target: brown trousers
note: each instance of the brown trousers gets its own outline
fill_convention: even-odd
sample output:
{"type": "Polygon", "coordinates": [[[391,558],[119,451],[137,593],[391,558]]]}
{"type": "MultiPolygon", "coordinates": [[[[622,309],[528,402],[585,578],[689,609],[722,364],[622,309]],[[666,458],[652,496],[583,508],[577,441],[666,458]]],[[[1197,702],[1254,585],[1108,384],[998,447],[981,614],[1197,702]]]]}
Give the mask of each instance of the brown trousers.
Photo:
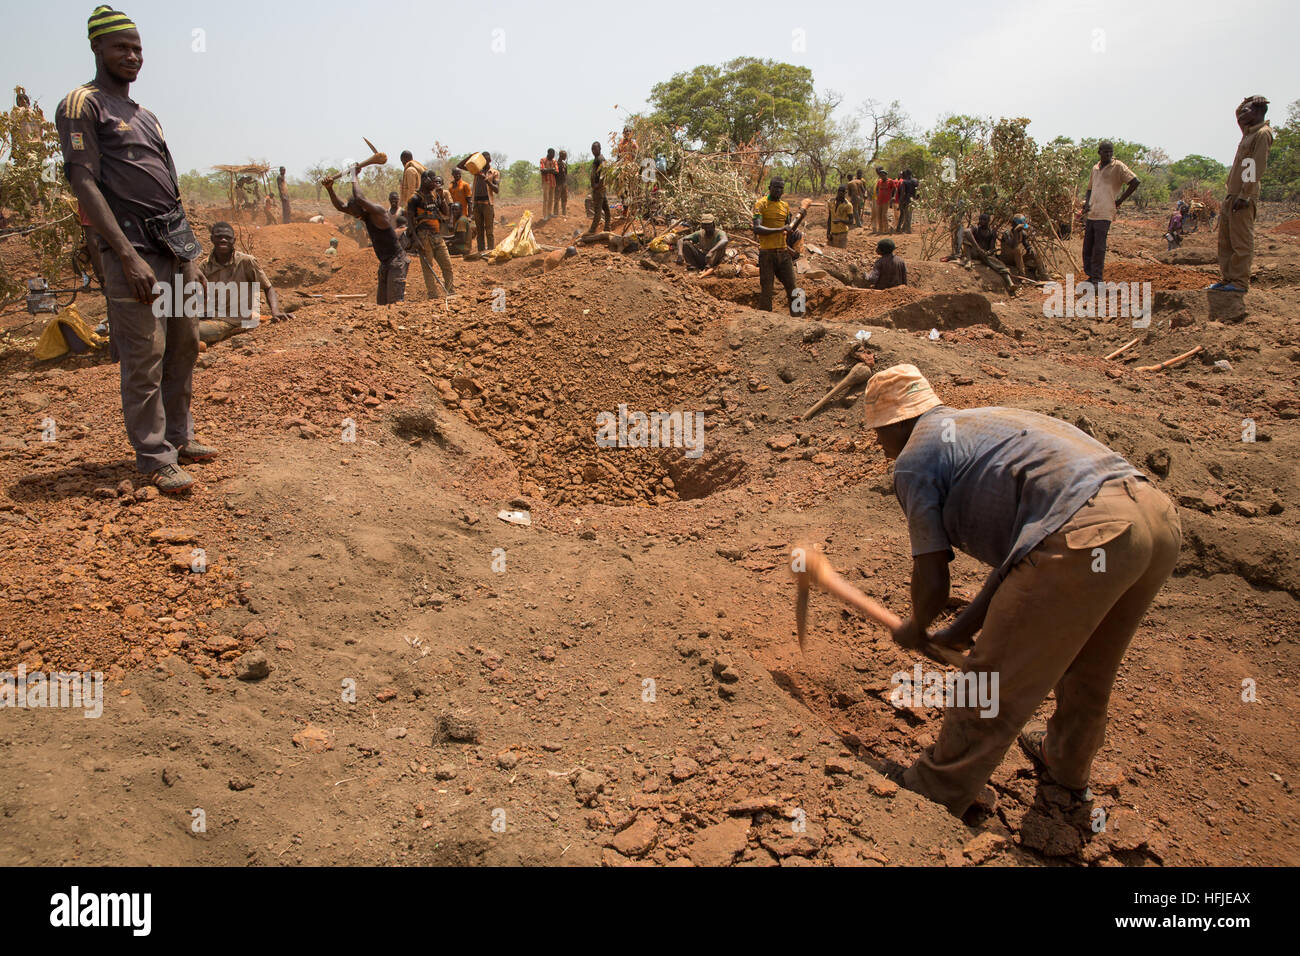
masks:
{"type": "MultiPolygon", "coordinates": [[[[119,257],[109,249],[101,248],[111,338],[120,361],[122,411],[128,437],[135,452],[137,469],[147,474],[177,462],[177,451],[193,438],[193,426],[190,410],[194,366],[199,350],[199,323],[196,317],[175,316],[159,317],[154,314],[154,304],[141,304],[131,295],[119,257]]],[[[154,252],[140,252],[158,280],[170,290],[182,263],[172,256],[154,252]]]]}
{"type": "Polygon", "coordinates": [[[554,183],[543,179],[543,218],[549,218],[556,215],[556,188],[554,183]]]}
{"type": "Polygon", "coordinates": [[[889,232],[888,209],[888,204],[877,203],[873,201],[873,231],[877,233],[889,232]]]}
{"type": "Polygon", "coordinates": [[[489,202],[474,202],[473,207],[477,250],[482,253],[486,248],[490,249],[495,248],[494,235],[494,206],[489,202]]]}
{"type": "Polygon", "coordinates": [[[1138,625],[1174,567],[1182,541],[1180,521],[1170,500],[1147,481],[1133,477],[1109,481],[1064,525],[1012,568],[992,598],[982,630],[963,671],[998,675],[998,708],[995,716],[982,717],[979,705],[947,708],[938,740],[903,775],[908,785],[960,815],[971,805],[1019,732],[1054,687],[1057,705],[1047,727],[1046,758],[1053,777],[1064,786],[1079,790],[1087,786],[1093,759],[1104,741],[1108,704],[1115,675],[1138,625]]]}
{"type": "Polygon", "coordinates": [[[1234,211],[1232,205],[1236,197],[1229,196],[1221,209],[1218,236],[1218,260],[1222,281],[1246,290],[1249,286],[1254,249],[1254,229],[1256,214],[1256,202],[1252,200],[1242,209],[1234,211]]]}
{"type": "Polygon", "coordinates": [[[417,247],[428,298],[440,297],[437,280],[431,262],[436,261],[442,273],[443,285],[446,295],[454,294],[452,266],[448,249],[444,239],[425,227],[417,233],[417,247]]]}
{"type": "Polygon", "coordinates": [[[556,187],[557,201],[560,215],[567,216],[567,200],[568,194],[567,179],[558,183],[556,187]]]}

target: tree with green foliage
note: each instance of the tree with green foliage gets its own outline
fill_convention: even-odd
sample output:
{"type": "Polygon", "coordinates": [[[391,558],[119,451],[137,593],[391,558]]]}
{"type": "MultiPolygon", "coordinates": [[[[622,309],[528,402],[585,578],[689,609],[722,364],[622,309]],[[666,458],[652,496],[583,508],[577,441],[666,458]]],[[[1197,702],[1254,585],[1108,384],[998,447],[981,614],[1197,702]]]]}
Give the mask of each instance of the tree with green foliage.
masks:
{"type": "Polygon", "coordinates": [[[8,301],[25,293],[25,280],[33,276],[18,273],[20,267],[8,265],[6,253],[17,252],[16,245],[25,247],[19,257],[34,259],[36,267],[52,286],[58,287],[70,268],[64,266],[67,255],[80,239],[80,225],[71,190],[61,172],[62,160],[61,147],[55,125],[46,119],[39,105],[31,105],[24,90],[15,87],[16,106],[0,115],[0,301],[8,301]]]}
{"type": "Polygon", "coordinates": [[[926,137],[926,146],[932,156],[938,159],[949,158],[955,161],[964,156],[969,149],[984,142],[992,128],[991,119],[963,114],[949,114],[942,117],[926,137]]]}
{"type": "Polygon", "coordinates": [[[886,105],[874,99],[868,99],[859,108],[867,145],[870,151],[869,163],[876,163],[887,143],[893,138],[910,133],[911,120],[907,113],[901,109],[899,101],[895,100],[886,105]]]}
{"type": "Polygon", "coordinates": [[[1275,137],[1261,187],[1261,195],[1266,200],[1282,200],[1295,201],[1300,200],[1300,99],[1289,104],[1287,119],[1283,125],[1274,127],[1275,137]]]}
{"type": "Polygon", "coordinates": [[[719,66],[701,65],[688,72],[679,73],[652,88],[650,96],[654,119],[676,129],[683,143],[710,149],[732,149],[745,145],[755,145],[765,163],[782,150],[784,136],[796,123],[803,120],[814,99],[813,76],[809,68],[766,59],[738,57],[719,66]]]}
{"type": "Polygon", "coordinates": [[[935,157],[925,143],[911,136],[903,135],[892,139],[879,155],[879,163],[883,166],[895,177],[905,169],[910,169],[917,178],[923,180],[936,173],[939,167],[935,157]]]}
{"type": "Polygon", "coordinates": [[[843,162],[847,151],[860,152],[856,144],[858,127],[855,119],[835,120],[834,113],[841,100],[840,95],[830,90],[825,95],[815,96],[812,103],[801,118],[795,121],[785,135],[788,155],[799,165],[805,168],[814,192],[825,192],[833,171],[839,171],[839,179],[846,179],[843,162]]]}
{"type": "Polygon", "coordinates": [[[535,170],[533,164],[526,160],[521,159],[516,161],[508,167],[506,174],[515,195],[522,195],[526,186],[530,185],[535,170]]]}
{"type": "Polygon", "coordinates": [[[1225,165],[1211,158],[1197,154],[1191,154],[1171,164],[1169,168],[1176,184],[1181,185],[1189,181],[1204,183],[1219,181],[1226,181],[1228,170],[1225,165]]]}

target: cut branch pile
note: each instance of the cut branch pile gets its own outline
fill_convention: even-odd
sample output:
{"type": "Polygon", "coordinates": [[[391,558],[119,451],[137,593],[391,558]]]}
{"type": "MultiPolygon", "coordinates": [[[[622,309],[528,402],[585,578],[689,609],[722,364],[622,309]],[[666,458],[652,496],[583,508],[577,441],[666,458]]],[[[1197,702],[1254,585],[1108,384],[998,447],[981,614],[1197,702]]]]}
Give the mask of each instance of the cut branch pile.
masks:
{"type": "Polygon", "coordinates": [[[761,180],[765,169],[758,164],[756,151],[750,148],[732,152],[702,153],[688,149],[675,140],[669,127],[644,118],[635,118],[630,126],[635,147],[620,148],[616,144],[603,169],[604,179],[610,196],[624,199],[632,221],[685,222],[694,224],[705,214],[713,214],[721,227],[727,230],[747,229],[751,225],[753,204],[757,196],[753,183],[761,180]]]}

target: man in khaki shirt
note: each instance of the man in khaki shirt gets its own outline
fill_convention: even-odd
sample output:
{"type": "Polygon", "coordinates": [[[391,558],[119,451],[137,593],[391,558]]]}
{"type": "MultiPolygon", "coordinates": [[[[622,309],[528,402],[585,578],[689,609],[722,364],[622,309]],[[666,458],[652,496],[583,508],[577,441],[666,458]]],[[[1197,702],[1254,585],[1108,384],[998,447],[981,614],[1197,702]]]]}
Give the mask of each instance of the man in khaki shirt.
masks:
{"type": "Polygon", "coordinates": [[[867,193],[867,186],[862,177],[862,171],[857,169],[854,177],[847,183],[847,193],[853,209],[853,226],[862,228],[862,214],[867,193]]]}
{"type": "Polygon", "coordinates": [[[244,331],[256,328],[260,323],[260,295],[265,294],[272,321],[284,321],[288,316],[281,309],[276,291],[256,257],[236,250],[234,229],[228,222],[218,222],[211,227],[212,253],[201,264],[201,269],[209,284],[209,297],[212,301],[211,314],[199,319],[200,340],[208,345],[244,331]]]}
{"type": "Polygon", "coordinates": [[[401,152],[400,157],[403,164],[403,170],[399,198],[399,209],[405,209],[412,196],[420,189],[421,177],[425,171],[425,167],[413,159],[413,155],[409,150],[401,152]]]}
{"type": "Polygon", "coordinates": [[[1227,179],[1227,195],[1220,214],[1218,241],[1218,258],[1222,281],[1210,286],[1210,290],[1244,293],[1248,290],[1254,247],[1254,227],[1261,184],[1274,134],[1265,121],[1268,104],[1266,97],[1256,95],[1248,97],[1236,108],[1236,119],[1243,134],[1227,179]]]}
{"type": "Polygon", "coordinates": [[[1086,221],[1083,245],[1083,261],[1088,281],[1095,284],[1102,283],[1109,228],[1120,206],[1136,189],[1141,182],[1127,165],[1113,158],[1114,148],[1110,141],[1104,140],[1098,144],[1099,161],[1092,169],[1090,183],[1083,208],[1086,221]],[[1122,195],[1117,195],[1124,184],[1128,186],[1122,195]]]}

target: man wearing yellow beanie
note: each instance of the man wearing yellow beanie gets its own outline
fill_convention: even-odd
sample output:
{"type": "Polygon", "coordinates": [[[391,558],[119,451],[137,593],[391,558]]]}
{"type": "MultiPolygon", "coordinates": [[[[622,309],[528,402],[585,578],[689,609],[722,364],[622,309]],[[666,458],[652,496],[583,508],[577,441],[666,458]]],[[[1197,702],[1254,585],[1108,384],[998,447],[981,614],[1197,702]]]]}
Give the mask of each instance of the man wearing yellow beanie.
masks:
{"type": "Polygon", "coordinates": [[[1141,619],[1174,567],[1181,543],[1181,527],[1173,505],[1126,460],[1068,423],[1033,412],[996,407],[959,410],[945,406],[914,365],[895,365],[872,376],[863,399],[867,427],[873,428],[887,457],[895,460],[894,491],[907,517],[913,560],[911,588],[912,614],[894,636],[901,645],[915,647],[925,638],[963,648],[980,632],[964,670],[997,676],[998,706],[949,706],[938,739],[903,775],[905,785],[961,815],[971,806],[1012,742],[1053,687],[1057,706],[1046,730],[1021,732],[1019,742],[1038,767],[1060,785],[1079,792],[1087,787],[1092,761],[1103,741],[1109,697],[1116,672],[1141,619]],[[932,636],[925,631],[948,601],[954,547],[994,567],[979,595],[945,628],[932,636]]]}
{"type": "Polygon", "coordinates": [[[141,39],[134,23],[122,12],[101,4],[88,19],[88,36],[96,63],[95,80],[72,91],[59,105],[56,116],[67,178],[98,237],[103,266],[110,333],[120,359],[123,415],[138,467],[166,494],[187,490],[193,482],[177,461],[200,462],[216,456],[216,450],[195,440],[190,410],[193,370],[199,347],[198,318],[168,306],[183,296],[168,293],[173,284],[205,286],[197,261],[202,251],[181,206],[177,172],[156,116],[128,97],[143,62],[141,39]]]}

